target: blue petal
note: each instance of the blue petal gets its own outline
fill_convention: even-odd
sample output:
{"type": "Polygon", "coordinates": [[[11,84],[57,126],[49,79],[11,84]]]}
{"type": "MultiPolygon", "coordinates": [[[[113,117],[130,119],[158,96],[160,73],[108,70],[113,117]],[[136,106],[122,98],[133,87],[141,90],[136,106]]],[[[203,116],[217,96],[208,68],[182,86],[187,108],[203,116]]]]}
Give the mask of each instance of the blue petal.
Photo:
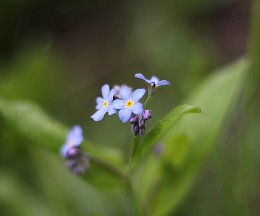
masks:
{"type": "Polygon", "coordinates": [[[159,81],[159,78],[155,76],[152,76],[150,80],[152,82],[157,85],[159,81]]]}
{"type": "Polygon", "coordinates": [[[171,83],[166,80],[163,80],[159,81],[157,85],[159,86],[170,85],[170,84],[171,83]]]}
{"type": "Polygon", "coordinates": [[[116,91],[116,89],[112,89],[110,92],[108,100],[108,103],[111,103],[113,100],[113,96],[115,95],[116,91]]]}
{"type": "Polygon", "coordinates": [[[83,135],[83,131],[81,127],[77,125],[76,125],[70,130],[74,133],[73,134],[74,147],[77,146],[78,146],[82,143],[83,139],[84,139],[82,133],[83,135]]]}
{"type": "Polygon", "coordinates": [[[104,116],[107,111],[105,108],[101,108],[101,109],[95,112],[91,117],[94,121],[98,121],[102,120],[104,116]]]}
{"type": "Polygon", "coordinates": [[[129,88],[123,87],[120,89],[120,95],[123,100],[129,100],[131,96],[131,90],[130,92],[129,88]]]}
{"type": "Polygon", "coordinates": [[[84,138],[83,137],[83,132],[82,128],[78,125],[76,125],[71,128],[72,129],[68,132],[67,136],[66,141],[63,145],[60,151],[61,154],[65,157],[68,150],[73,147],[79,146],[82,142],[84,138]]]}
{"type": "Polygon", "coordinates": [[[138,74],[135,74],[135,77],[143,80],[147,82],[147,80],[144,76],[144,75],[140,73],[136,73],[138,74]]]}
{"type": "Polygon", "coordinates": [[[143,113],[144,110],[143,105],[144,104],[139,103],[135,103],[132,108],[133,113],[138,115],[142,113],[143,113]]]}
{"type": "Polygon", "coordinates": [[[111,106],[109,106],[108,109],[108,115],[111,115],[116,113],[118,111],[116,109],[111,106]]]}
{"type": "Polygon", "coordinates": [[[129,108],[126,108],[119,111],[119,118],[123,123],[127,122],[130,118],[132,112],[131,111],[129,108]]]}
{"type": "Polygon", "coordinates": [[[104,101],[104,99],[100,97],[99,96],[96,100],[97,106],[96,104],[96,109],[101,109],[103,105],[104,101]]]}
{"type": "Polygon", "coordinates": [[[66,142],[69,142],[72,138],[73,140],[74,135],[72,130],[70,130],[67,134],[66,142]]]}
{"type": "Polygon", "coordinates": [[[132,95],[132,100],[135,102],[137,102],[142,98],[146,91],[145,89],[138,89],[134,91],[132,95]]]}
{"type": "Polygon", "coordinates": [[[70,147],[67,142],[65,143],[64,143],[60,151],[60,154],[64,157],[65,157],[67,152],[70,148],[70,147]]]}
{"type": "Polygon", "coordinates": [[[75,134],[80,133],[80,129],[82,131],[81,127],[77,125],[74,126],[68,131],[66,141],[68,143],[72,140],[74,140],[76,136],[75,134]]]}
{"type": "Polygon", "coordinates": [[[118,109],[122,109],[125,105],[125,104],[121,99],[117,99],[116,101],[115,99],[111,105],[113,108],[118,109]]]}
{"type": "Polygon", "coordinates": [[[104,85],[103,85],[101,90],[103,98],[106,100],[108,99],[110,91],[109,86],[110,85],[106,84],[104,85]]]}

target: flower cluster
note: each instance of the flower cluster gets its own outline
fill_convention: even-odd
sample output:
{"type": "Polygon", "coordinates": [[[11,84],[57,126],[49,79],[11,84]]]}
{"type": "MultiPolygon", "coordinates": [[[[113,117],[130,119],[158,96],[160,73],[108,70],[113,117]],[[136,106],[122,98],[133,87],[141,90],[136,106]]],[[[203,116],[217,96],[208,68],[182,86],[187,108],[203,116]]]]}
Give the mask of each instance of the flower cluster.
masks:
{"type": "MultiPolygon", "coordinates": [[[[148,94],[147,98],[144,103],[138,102],[142,99],[146,92],[146,90],[141,88],[134,91],[129,87],[125,85],[120,86],[116,86],[111,89],[108,84],[103,85],[101,89],[102,97],[97,97],[96,102],[96,112],[90,117],[95,121],[100,121],[104,118],[105,114],[112,115],[118,113],[119,118],[122,123],[130,122],[131,126],[131,130],[135,137],[140,134],[144,136],[146,127],[145,125],[147,120],[151,118],[151,110],[147,109],[148,104],[150,100],[155,94],[158,87],[171,84],[165,80],[160,80],[154,76],[149,79],[145,78],[142,74],[136,74],[135,77],[144,80],[148,85],[148,94]]],[[[88,169],[89,165],[89,161],[90,155],[84,152],[79,146],[84,141],[83,135],[83,131],[81,127],[75,124],[68,133],[65,142],[62,147],[60,151],[61,155],[67,160],[66,165],[71,171],[73,173],[78,174],[82,174],[88,169]]]]}
{"type": "Polygon", "coordinates": [[[121,86],[115,86],[111,91],[108,84],[103,85],[101,89],[102,97],[98,97],[96,100],[96,112],[90,117],[95,121],[101,121],[107,112],[109,116],[118,112],[119,119],[123,123],[130,122],[132,132],[136,137],[138,134],[145,135],[145,124],[147,119],[151,118],[151,111],[146,108],[147,104],[153,95],[154,96],[158,87],[171,84],[165,80],[160,81],[157,77],[153,76],[149,79],[145,78],[142,74],[138,73],[134,77],[144,80],[148,85],[148,96],[144,104],[138,101],[145,95],[146,91],[145,89],[138,89],[132,92],[130,87],[125,85],[121,86]]]}

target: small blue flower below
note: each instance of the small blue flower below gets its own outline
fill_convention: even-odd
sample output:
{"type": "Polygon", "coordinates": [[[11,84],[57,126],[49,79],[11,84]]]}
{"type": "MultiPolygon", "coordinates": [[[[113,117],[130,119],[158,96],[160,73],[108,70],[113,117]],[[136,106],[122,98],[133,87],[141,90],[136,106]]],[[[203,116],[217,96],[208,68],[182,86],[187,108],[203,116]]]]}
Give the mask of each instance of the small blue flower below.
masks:
{"type": "Polygon", "coordinates": [[[62,147],[60,152],[63,157],[66,157],[67,154],[70,149],[73,148],[77,147],[81,144],[84,139],[82,134],[83,134],[82,128],[80,126],[76,125],[74,126],[73,126],[69,132],[68,132],[66,140],[62,147]]]}

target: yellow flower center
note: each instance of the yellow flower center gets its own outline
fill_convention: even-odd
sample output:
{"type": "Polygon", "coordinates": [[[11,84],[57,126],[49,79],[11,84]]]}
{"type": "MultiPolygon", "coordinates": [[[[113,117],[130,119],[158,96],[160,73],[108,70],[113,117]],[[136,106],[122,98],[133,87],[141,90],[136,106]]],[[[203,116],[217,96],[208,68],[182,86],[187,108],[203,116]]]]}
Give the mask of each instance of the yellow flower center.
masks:
{"type": "Polygon", "coordinates": [[[108,101],[106,100],[103,102],[103,105],[106,109],[108,106],[108,101]]]}
{"type": "Polygon", "coordinates": [[[133,101],[131,99],[126,102],[126,106],[127,108],[131,108],[133,105],[133,101]]]}

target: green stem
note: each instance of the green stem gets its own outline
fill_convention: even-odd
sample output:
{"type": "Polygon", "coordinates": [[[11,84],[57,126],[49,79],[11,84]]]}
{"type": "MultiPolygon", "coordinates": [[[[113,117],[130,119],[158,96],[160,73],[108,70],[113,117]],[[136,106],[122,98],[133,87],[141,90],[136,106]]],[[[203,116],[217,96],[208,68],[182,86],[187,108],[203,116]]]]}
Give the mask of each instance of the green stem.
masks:
{"type": "Polygon", "coordinates": [[[108,162],[94,156],[90,154],[85,153],[86,155],[91,161],[92,162],[98,165],[116,177],[124,182],[129,182],[129,178],[128,175],[127,175],[120,170],[118,169],[114,166],[108,163],[108,162]]]}
{"type": "Polygon", "coordinates": [[[138,202],[137,201],[132,181],[129,177],[129,176],[122,172],[118,169],[112,165],[103,160],[92,155],[87,153],[85,153],[88,158],[94,163],[98,165],[104,169],[105,170],[112,174],[116,177],[121,180],[126,184],[126,188],[130,199],[130,204],[134,204],[133,205],[130,210],[130,215],[141,216],[141,215],[138,202]]]}
{"type": "Polygon", "coordinates": [[[139,144],[139,136],[135,136],[133,139],[131,146],[130,156],[129,157],[129,161],[128,165],[131,171],[132,162],[134,159],[138,150],[139,144]]]}
{"type": "Polygon", "coordinates": [[[137,200],[133,184],[131,179],[129,179],[127,189],[128,195],[129,193],[130,203],[134,204],[130,210],[130,215],[141,216],[141,214],[138,201],[137,200]]]}
{"type": "Polygon", "coordinates": [[[145,102],[144,103],[144,108],[145,110],[150,101],[153,95],[152,92],[152,90],[150,90],[148,94],[148,96],[145,102]]]}

